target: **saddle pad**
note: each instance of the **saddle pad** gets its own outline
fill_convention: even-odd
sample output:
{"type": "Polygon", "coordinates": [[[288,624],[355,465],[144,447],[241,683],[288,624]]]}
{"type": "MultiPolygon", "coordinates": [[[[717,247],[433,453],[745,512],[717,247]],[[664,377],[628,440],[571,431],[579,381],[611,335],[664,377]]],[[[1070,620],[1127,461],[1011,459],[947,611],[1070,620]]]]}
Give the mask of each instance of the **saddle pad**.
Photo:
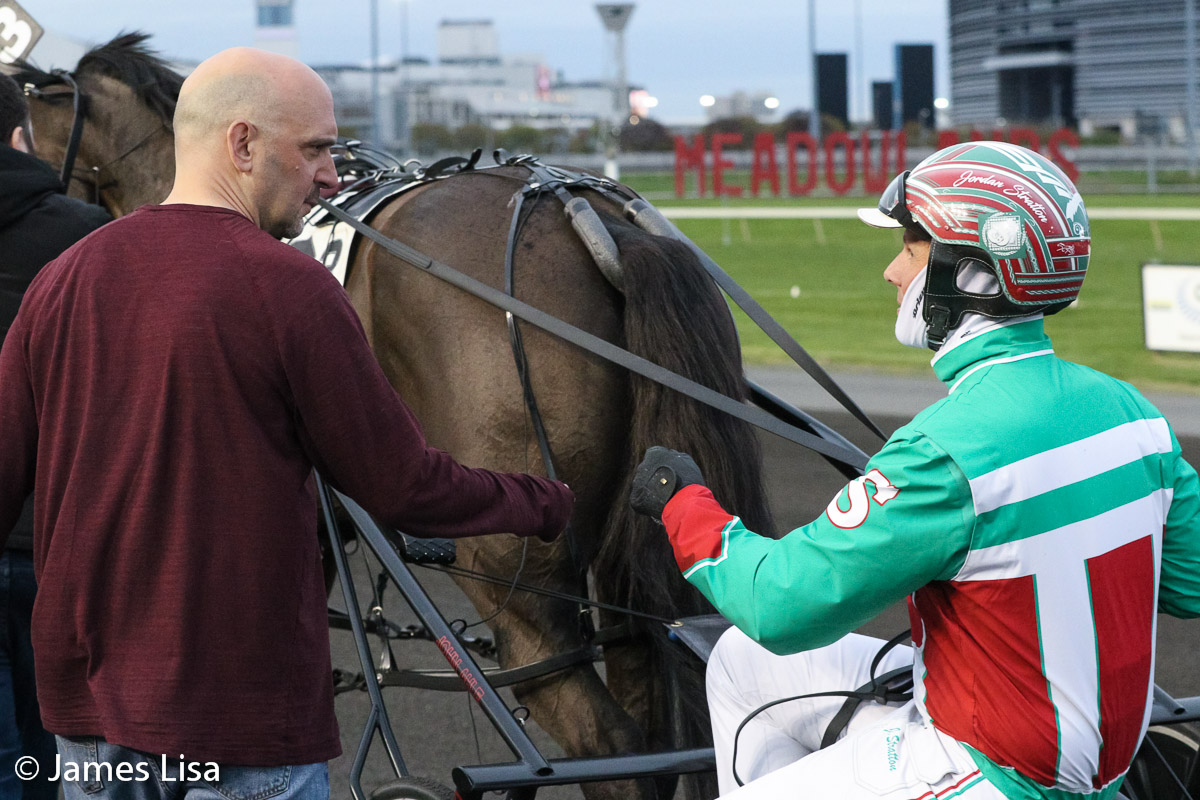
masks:
{"type": "Polygon", "coordinates": [[[356,233],[350,226],[338,224],[329,218],[321,224],[316,225],[309,223],[313,215],[311,211],[305,222],[305,227],[298,236],[286,242],[319,261],[335,275],[341,285],[345,285],[352,245],[356,233]]]}
{"type": "MultiPolygon", "coordinates": [[[[306,215],[304,228],[298,236],[285,242],[319,261],[335,275],[341,285],[345,286],[356,233],[349,225],[341,224],[323,207],[317,206],[306,215]]],[[[334,197],[331,202],[364,223],[386,201],[420,183],[404,179],[391,179],[362,190],[347,190],[334,197]]]]}
{"type": "Polygon", "coordinates": [[[706,664],[718,639],[732,624],[729,620],[718,614],[684,617],[667,626],[669,636],[681,642],[706,664]]]}

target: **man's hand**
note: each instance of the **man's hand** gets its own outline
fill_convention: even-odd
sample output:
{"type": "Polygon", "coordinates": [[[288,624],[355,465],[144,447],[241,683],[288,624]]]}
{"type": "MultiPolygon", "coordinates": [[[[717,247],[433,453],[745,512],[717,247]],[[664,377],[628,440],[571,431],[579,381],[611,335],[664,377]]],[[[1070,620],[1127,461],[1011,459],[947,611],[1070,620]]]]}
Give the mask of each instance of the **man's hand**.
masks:
{"type": "Polygon", "coordinates": [[[630,497],[630,504],[634,511],[650,516],[660,521],[665,506],[676,493],[685,486],[694,484],[705,485],[704,478],[695,462],[690,455],[659,446],[648,448],[634,476],[630,497]]]}

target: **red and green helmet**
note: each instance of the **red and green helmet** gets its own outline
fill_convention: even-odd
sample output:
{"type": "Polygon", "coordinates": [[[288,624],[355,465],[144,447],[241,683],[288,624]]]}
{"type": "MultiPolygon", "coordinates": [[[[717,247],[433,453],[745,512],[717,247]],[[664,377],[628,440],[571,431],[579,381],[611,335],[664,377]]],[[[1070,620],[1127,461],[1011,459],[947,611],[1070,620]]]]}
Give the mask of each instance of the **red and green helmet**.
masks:
{"type": "Polygon", "coordinates": [[[1083,200],[1071,180],[1048,159],[1024,147],[1001,142],[983,141],[954,145],[934,153],[915,168],[899,175],[882,195],[878,208],[859,211],[864,222],[880,227],[906,227],[933,238],[926,290],[925,314],[931,341],[939,344],[948,329],[955,327],[965,311],[974,311],[996,319],[1059,311],[1077,298],[1087,270],[1090,254],[1090,228],[1083,200]],[[957,288],[955,278],[966,260],[978,262],[997,276],[1002,290],[995,296],[972,295],[957,288]]]}

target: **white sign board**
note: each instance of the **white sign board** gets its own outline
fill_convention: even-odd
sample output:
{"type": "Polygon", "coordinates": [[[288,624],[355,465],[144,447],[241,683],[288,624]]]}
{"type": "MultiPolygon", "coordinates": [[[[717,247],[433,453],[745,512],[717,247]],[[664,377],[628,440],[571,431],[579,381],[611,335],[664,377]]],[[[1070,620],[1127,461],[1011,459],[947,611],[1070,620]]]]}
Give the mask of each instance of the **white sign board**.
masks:
{"type": "Polygon", "coordinates": [[[25,59],[43,34],[43,28],[14,0],[0,0],[0,64],[11,64],[20,59],[25,59]]]}
{"type": "Polygon", "coordinates": [[[1142,277],[1146,349],[1195,352],[1200,352],[1200,266],[1166,265],[1147,265],[1142,266],[1142,277]]]}

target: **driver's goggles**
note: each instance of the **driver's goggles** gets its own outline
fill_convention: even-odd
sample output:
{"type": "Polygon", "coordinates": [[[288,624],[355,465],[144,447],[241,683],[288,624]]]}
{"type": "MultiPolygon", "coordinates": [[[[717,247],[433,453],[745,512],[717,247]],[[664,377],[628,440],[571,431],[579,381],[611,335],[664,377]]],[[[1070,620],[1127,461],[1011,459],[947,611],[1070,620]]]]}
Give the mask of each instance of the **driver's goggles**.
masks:
{"type": "Polygon", "coordinates": [[[907,229],[924,235],[924,230],[913,217],[907,206],[905,185],[911,171],[907,170],[897,175],[889,185],[882,195],[878,204],[878,211],[898,222],[907,229]]]}

